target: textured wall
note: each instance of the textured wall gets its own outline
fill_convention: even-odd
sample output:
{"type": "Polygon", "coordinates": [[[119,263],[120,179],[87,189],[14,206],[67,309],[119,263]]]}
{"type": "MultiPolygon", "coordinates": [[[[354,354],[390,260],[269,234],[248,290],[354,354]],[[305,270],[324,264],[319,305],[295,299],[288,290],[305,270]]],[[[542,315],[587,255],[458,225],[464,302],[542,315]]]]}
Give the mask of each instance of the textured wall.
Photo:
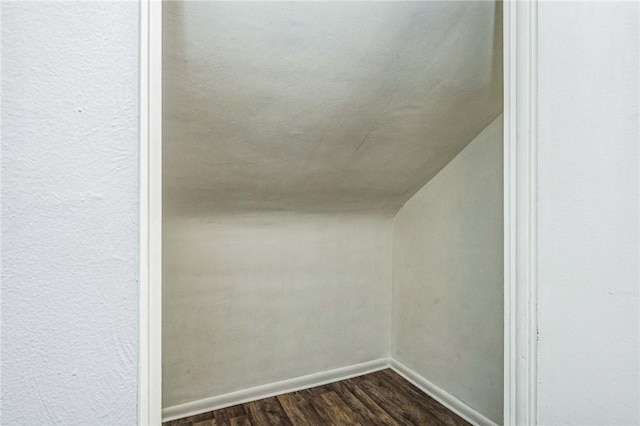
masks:
{"type": "Polygon", "coordinates": [[[137,295],[137,127],[138,5],[134,2],[17,2],[2,2],[2,344],[2,424],[36,425],[41,424],[88,425],[136,424],[137,295]]]}
{"type": "Polygon", "coordinates": [[[385,357],[388,350],[391,267],[391,218],[386,216],[332,214],[262,213],[238,214],[226,216],[164,218],[164,259],[163,398],[165,407],[278,381],[385,357]]]}
{"type": "Polygon", "coordinates": [[[164,88],[165,208],[185,214],[208,215],[213,211],[262,210],[344,211],[397,210],[502,111],[502,47],[501,2],[488,1],[350,2],[244,2],[180,1],[164,3],[164,88]]]}
{"type": "Polygon", "coordinates": [[[640,14],[638,2],[540,2],[539,12],[539,308],[538,411],[540,424],[603,425],[640,424],[639,317],[640,250],[639,245],[640,191],[639,184],[640,14]]]}
{"type": "Polygon", "coordinates": [[[400,210],[395,219],[393,249],[392,356],[430,381],[497,423],[501,423],[503,400],[503,305],[502,120],[501,116],[493,122],[400,210]]]}

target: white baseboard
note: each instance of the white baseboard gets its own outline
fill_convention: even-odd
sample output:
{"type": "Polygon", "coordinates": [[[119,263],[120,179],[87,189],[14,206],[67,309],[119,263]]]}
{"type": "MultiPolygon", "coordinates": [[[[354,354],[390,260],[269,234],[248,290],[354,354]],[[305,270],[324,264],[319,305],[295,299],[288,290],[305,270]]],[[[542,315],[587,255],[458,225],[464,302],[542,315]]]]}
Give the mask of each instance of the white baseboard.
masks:
{"type": "Polygon", "coordinates": [[[387,357],[380,359],[308,375],[242,390],[169,407],[162,409],[162,421],[164,422],[183,418],[211,411],[270,397],[326,384],[381,370],[390,367],[390,361],[387,357]]]}
{"type": "Polygon", "coordinates": [[[455,397],[437,386],[396,360],[390,359],[390,368],[427,394],[458,415],[472,424],[479,426],[498,426],[494,422],[461,401],[455,397]]]}
{"type": "Polygon", "coordinates": [[[481,426],[497,426],[495,423],[447,392],[432,383],[398,361],[387,358],[382,358],[376,360],[303,376],[220,395],[169,407],[162,409],[162,421],[166,422],[257,400],[326,384],[389,368],[394,370],[408,381],[458,415],[474,425],[481,426]]]}

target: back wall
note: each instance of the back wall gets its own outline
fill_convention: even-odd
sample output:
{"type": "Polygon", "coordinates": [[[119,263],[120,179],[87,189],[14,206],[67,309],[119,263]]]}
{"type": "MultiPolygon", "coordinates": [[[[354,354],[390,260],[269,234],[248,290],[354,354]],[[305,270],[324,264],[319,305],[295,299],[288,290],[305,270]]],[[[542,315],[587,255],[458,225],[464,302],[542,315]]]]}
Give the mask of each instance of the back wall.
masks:
{"type": "Polygon", "coordinates": [[[388,345],[391,268],[391,217],[383,215],[279,213],[235,213],[205,217],[166,217],[164,222],[163,321],[163,407],[167,407],[300,376],[386,357],[388,345]]]}

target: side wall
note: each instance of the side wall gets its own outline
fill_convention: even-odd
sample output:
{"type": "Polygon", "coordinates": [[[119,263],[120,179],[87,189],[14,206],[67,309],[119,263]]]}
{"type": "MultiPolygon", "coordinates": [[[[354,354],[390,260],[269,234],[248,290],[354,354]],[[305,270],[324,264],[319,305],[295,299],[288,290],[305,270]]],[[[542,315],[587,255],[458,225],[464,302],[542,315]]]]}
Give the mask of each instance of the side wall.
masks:
{"type": "Polygon", "coordinates": [[[281,213],[235,213],[227,216],[195,217],[166,217],[164,226],[163,406],[167,407],[330,369],[347,366],[388,356],[392,217],[384,216],[281,213]]]}
{"type": "Polygon", "coordinates": [[[503,239],[502,117],[498,117],[437,175],[406,203],[396,216],[393,245],[392,357],[431,382],[497,423],[502,421],[503,391],[503,239]]]}
{"type": "Polygon", "coordinates": [[[540,424],[585,425],[640,424],[639,284],[640,280],[639,218],[640,178],[639,173],[640,123],[639,119],[640,81],[640,5],[636,2],[539,2],[539,152],[538,277],[539,282],[538,419],[540,424]]]}
{"type": "Polygon", "coordinates": [[[136,425],[137,386],[138,114],[138,4],[134,2],[14,2],[1,2],[2,24],[2,240],[1,355],[2,413],[1,424],[136,425]]]}

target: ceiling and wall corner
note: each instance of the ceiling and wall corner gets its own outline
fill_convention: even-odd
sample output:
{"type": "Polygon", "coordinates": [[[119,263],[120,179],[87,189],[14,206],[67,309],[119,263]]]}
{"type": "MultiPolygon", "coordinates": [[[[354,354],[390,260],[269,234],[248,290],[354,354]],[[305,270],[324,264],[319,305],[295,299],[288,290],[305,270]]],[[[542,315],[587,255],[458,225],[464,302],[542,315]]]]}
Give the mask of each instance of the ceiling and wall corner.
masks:
{"type": "Polygon", "coordinates": [[[165,214],[210,214],[217,211],[262,210],[333,211],[396,211],[502,111],[502,28],[499,2],[289,3],[167,2],[164,8],[164,107],[163,128],[165,214]]]}

